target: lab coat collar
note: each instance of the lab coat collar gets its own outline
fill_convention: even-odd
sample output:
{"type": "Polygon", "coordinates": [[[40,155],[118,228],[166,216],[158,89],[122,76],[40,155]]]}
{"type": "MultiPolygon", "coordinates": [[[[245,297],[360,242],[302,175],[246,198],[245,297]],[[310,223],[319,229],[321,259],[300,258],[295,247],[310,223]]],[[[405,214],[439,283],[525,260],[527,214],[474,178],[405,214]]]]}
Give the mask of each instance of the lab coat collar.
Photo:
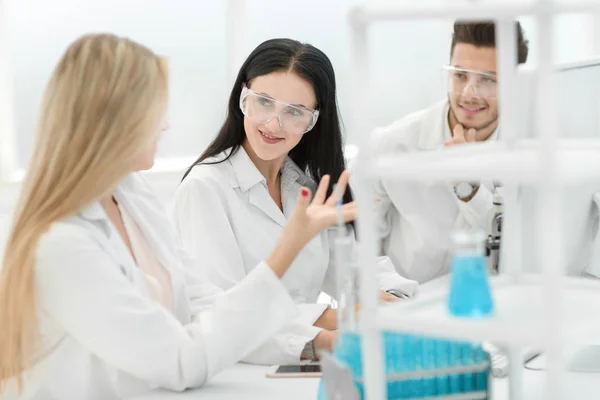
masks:
{"type": "Polygon", "coordinates": [[[98,200],[79,211],[79,215],[83,218],[89,221],[107,221],[108,217],[105,211],[98,200]]]}
{"type": "MultiPolygon", "coordinates": [[[[113,194],[119,204],[124,205],[141,229],[146,223],[144,216],[138,214],[138,207],[146,204],[137,200],[136,196],[147,196],[147,191],[142,187],[137,187],[134,182],[132,174],[130,174],[119,183],[115,189],[113,194]]],[[[79,216],[99,227],[109,239],[116,233],[116,230],[99,200],[95,202],[80,210],[79,216]]],[[[124,243],[119,239],[117,243],[124,245],[118,248],[121,253],[120,261],[124,258],[135,264],[135,263],[124,243]]],[[[148,235],[145,231],[144,233],[148,240],[148,235]]]]}
{"type": "Polygon", "coordinates": [[[78,214],[81,218],[90,222],[99,227],[103,232],[106,236],[110,238],[112,234],[111,223],[104,209],[98,200],[94,202],[81,210],[80,210],[78,214]]]}
{"type": "MultiPolygon", "coordinates": [[[[136,185],[132,174],[129,174],[118,184],[115,190],[115,196],[120,203],[122,198],[127,202],[126,197],[131,195],[140,194],[145,196],[152,195],[147,188],[140,185],[136,185]]],[[[96,201],[80,210],[78,214],[82,218],[91,222],[103,222],[107,227],[110,223],[108,216],[99,201],[96,201]]]]}
{"type": "Polygon", "coordinates": [[[266,178],[261,174],[248,155],[242,146],[238,150],[230,159],[234,174],[237,180],[232,187],[238,187],[243,193],[247,193],[249,203],[258,208],[280,226],[284,227],[287,221],[284,215],[273,200],[268,190],[266,183],[266,178]]]}
{"type": "MultiPolygon", "coordinates": [[[[155,197],[150,186],[146,182],[139,173],[132,173],[124,178],[115,189],[114,195],[120,205],[124,206],[136,223],[151,247],[157,260],[170,274],[173,293],[183,293],[185,289],[184,276],[176,271],[183,267],[178,253],[172,250],[179,248],[179,244],[175,239],[177,235],[164,213],[163,206],[155,197]],[[160,230],[154,229],[160,226],[160,230]]],[[[114,260],[124,268],[126,274],[130,274],[137,266],[129,250],[116,231],[100,202],[97,201],[79,211],[80,217],[100,227],[113,244],[109,251],[114,260]]],[[[181,321],[188,322],[191,317],[190,310],[186,295],[173,298],[175,316],[181,321]]]]}
{"type": "MultiPolygon", "coordinates": [[[[230,162],[233,168],[234,174],[236,179],[232,182],[232,187],[239,187],[240,191],[248,193],[248,201],[253,205],[260,209],[275,222],[282,227],[286,226],[287,220],[284,214],[277,206],[270,194],[266,185],[266,180],[254,164],[242,146],[230,159],[230,162]],[[260,182],[263,185],[257,186],[260,182]]],[[[282,201],[285,210],[290,195],[298,193],[302,186],[308,186],[314,189],[314,183],[288,156],[281,167],[282,191],[282,201]]]]}
{"type": "MultiPolygon", "coordinates": [[[[240,147],[236,153],[229,159],[233,168],[234,173],[236,180],[232,181],[232,187],[239,187],[242,192],[245,192],[257,184],[262,182],[266,184],[266,180],[254,164],[243,147],[240,147]]],[[[290,157],[287,156],[281,168],[282,182],[287,183],[297,183],[302,186],[308,186],[312,188],[315,186],[314,181],[306,175],[290,157]]],[[[228,154],[231,150],[227,150],[224,154],[228,154]]]]}
{"type": "MultiPolygon", "coordinates": [[[[109,221],[107,214],[99,201],[96,201],[79,211],[79,215],[83,218],[89,221],[109,221]]],[[[123,193],[123,191],[141,194],[147,196],[153,193],[141,185],[136,185],[133,174],[129,174],[118,184],[115,190],[115,193],[123,193]]],[[[131,194],[127,193],[128,197],[131,194]]]]}
{"type": "MultiPolygon", "coordinates": [[[[115,262],[121,266],[125,274],[131,279],[135,276],[133,272],[137,267],[134,259],[125,243],[120,237],[115,228],[101,204],[99,200],[79,211],[79,216],[101,230],[111,244],[106,249],[115,262]]],[[[115,189],[114,196],[120,204],[123,194],[116,195],[122,190],[123,180],[115,189]]],[[[145,290],[145,286],[135,286],[141,290],[145,290]]],[[[126,206],[129,212],[131,206],[126,206]]]]}
{"type": "MultiPolygon", "coordinates": [[[[233,168],[236,179],[233,183],[235,187],[239,187],[242,192],[246,192],[251,188],[261,182],[267,183],[265,178],[256,167],[248,155],[244,148],[240,146],[236,153],[231,156],[229,160],[233,168]]],[[[232,150],[227,150],[227,154],[232,150]]]]}

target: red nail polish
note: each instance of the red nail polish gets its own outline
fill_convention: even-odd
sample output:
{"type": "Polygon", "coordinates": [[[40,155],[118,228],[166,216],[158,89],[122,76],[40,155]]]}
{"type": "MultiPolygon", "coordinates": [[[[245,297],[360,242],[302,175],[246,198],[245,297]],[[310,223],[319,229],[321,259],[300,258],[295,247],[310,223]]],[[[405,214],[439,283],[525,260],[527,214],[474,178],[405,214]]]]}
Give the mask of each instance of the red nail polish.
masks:
{"type": "Polygon", "coordinates": [[[308,189],[304,188],[303,189],[302,187],[301,194],[303,197],[307,197],[309,194],[309,193],[308,189]]]}

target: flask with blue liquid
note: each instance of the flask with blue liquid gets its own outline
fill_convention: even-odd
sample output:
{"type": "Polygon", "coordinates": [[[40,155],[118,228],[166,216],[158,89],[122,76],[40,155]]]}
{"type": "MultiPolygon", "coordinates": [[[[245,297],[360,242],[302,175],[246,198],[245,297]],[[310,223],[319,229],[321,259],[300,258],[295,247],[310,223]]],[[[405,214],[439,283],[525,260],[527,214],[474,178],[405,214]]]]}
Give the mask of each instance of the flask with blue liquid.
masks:
{"type": "Polygon", "coordinates": [[[449,311],[452,315],[464,317],[483,317],[492,314],[494,310],[494,306],[489,283],[489,277],[485,255],[485,245],[486,235],[481,229],[472,231],[456,231],[453,236],[454,254],[451,264],[451,279],[448,306],[449,311]]]}
{"type": "MultiPolygon", "coordinates": [[[[490,358],[479,343],[472,343],[397,331],[383,331],[382,335],[384,350],[384,367],[388,399],[429,399],[448,398],[481,399],[489,398],[490,358]]],[[[346,242],[337,239],[336,244],[339,265],[338,286],[340,300],[339,309],[339,336],[332,355],[338,363],[338,370],[326,370],[323,363],[324,379],[319,387],[318,400],[364,398],[364,373],[361,349],[363,345],[352,310],[356,300],[356,289],[346,277],[356,275],[355,269],[349,267],[352,263],[347,259],[346,242]],[[356,389],[355,395],[347,396],[347,390],[356,389]]],[[[452,265],[450,294],[448,300],[448,306],[451,314],[469,318],[483,317],[492,313],[494,308],[489,285],[487,262],[484,251],[486,237],[483,231],[456,232],[454,236],[454,255],[452,265]]]]}

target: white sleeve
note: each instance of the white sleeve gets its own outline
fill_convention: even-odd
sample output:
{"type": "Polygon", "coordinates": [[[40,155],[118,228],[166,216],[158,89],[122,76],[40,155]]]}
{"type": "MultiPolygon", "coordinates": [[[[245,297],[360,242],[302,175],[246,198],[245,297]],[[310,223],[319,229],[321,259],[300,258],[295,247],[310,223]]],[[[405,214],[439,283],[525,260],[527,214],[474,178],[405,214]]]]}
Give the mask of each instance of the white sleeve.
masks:
{"type": "Polygon", "coordinates": [[[380,256],[377,260],[377,280],[380,290],[387,291],[385,290],[396,289],[410,297],[415,297],[418,293],[419,285],[417,281],[411,280],[403,277],[397,273],[389,257],[385,256],[380,256]]]}
{"type": "MultiPolygon", "coordinates": [[[[397,121],[386,127],[375,128],[371,133],[370,142],[372,157],[398,156],[413,151],[416,139],[415,130],[411,126],[421,113],[411,114],[397,121]]],[[[382,244],[391,234],[392,225],[391,220],[396,207],[388,191],[383,179],[376,177],[373,181],[372,188],[373,194],[375,198],[374,207],[374,214],[376,221],[376,230],[378,237],[378,250],[380,255],[386,255],[382,244]]]]}
{"type": "Polygon", "coordinates": [[[280,281],[269,267],[263,264],[259,266],[242,282],[227,292],[217,297],[212,308],[199,314],[196,322],[184,326],[164,308],[140,294],[111,256],[102,249],[89,231],[82,228],[60,224],[57,230],[52,231],[42,238],[38,249],[36,267],[36,283],[39,304],[64,330],[84,347],[108,364],[152,385],[174,390],[181,390],[202,385],[214,374],[238,361],[286,324],[297,313],[296,308],[280,281]]]}
{"type": "MultiPolygon", "coordinates": [[[[244,279],[246,274],[239,246],[232,229],[225,206],[226,202],[221,196],[218,178],[208,176],[201,180],[196,177],[187,177],[177,190],[173,211],[173,218],[183,242],[184,249],[203,263],[196,268],[207,268],[206,274],[213,283],[223,289],[228,289],[244,279]]],[[[246,357],[244,361],[257,364],[279,364],[299,361],[304,345],[313,339],[322,329],[312,326],[325,310],[327,306],[319,304],[298,304],[299,317],[246,357]]]]}
{"type": "Polygon", "coordinates": [[[200,267],[200,262],[196,259],[188,254],[180,245],[177,252],[182,262],[187,290],[189,296],[190,308],[193,319],[199,313],[211,307],[217,296],[223,293],[223,290],[212,283],[208,277],[205,270],[200,267]]]}
{"type": "Polygon", "coordinates": [[[373,192],[375,197],[374,205],[375,209],[374,215],[376,219],[376,231],[378,235],[378,248],[379,254],[383,254],[382,242],[391,234],[391,213],[393,210],[393,204],[383,184],[380,179],[377,179],[375,183],[373,192]]]}
{"type": "MultiPolygon", "coordinates": [[[[391,289],[396,289],[409,296],[412,297],[417,295],[419,285],[417,281],[411,280],[403,277],[397,273],[389,257],[385,256],[379,256],[373,272],[376,276],[379,289],[384,291],[391,289]]],[[[331,243],[329,264],[324,283],[324,291],[332,297],[336,299],[336,276],[335,271],[337,267],[335,263],[335,240],[337,233],[335,229],[328,230],[329,238],[329,243],[331,243]]],[[[347,250],[352,254],[351,259],[359,263],[362,261],[359,244],[356,240],[352,240],[350,245],[352,248],[347,250]]],[[[349,235],[354,236],[354,232],[350,230],[349,235]]]]}

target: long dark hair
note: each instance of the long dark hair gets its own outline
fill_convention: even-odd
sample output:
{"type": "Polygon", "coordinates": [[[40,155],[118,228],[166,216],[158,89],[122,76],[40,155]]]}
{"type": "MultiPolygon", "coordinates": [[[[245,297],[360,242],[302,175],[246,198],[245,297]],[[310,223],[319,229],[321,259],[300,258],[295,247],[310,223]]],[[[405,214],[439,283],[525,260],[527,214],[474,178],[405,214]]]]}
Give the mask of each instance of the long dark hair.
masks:
{"type": "MultiPolygon", "coordinates": [[[[334,69],[328,57],[321,51],[311,45],[288,39],[272,39],[262,43],[250,54],[240,69],[229,98],[227,117],[217,136],[203,153],[186,171],[182,180],[186,177],[194,166],[202,164],[209,158],[214,157],[231,148],[233,149],[226,157],[207,164],[212,164],[224,162],[237,152],[246,138],[244,126],[244,116],[239,107],[239,101],[243,84],[250,86],[254,78],[278,71],[292,71],[311,84],[316,95],[319,117],[316,124],[312,130],[304,134],[299,143],[290,151],[289,156],[300,168],[318,183],[324,174],[329,174],[331,178],[329,193],[345,168],[342,139],[336,96],[336,86],[334,69]]],[[[349,187],[343,198],[344,203],[352,201],[352,194],[349,187]]]]}

